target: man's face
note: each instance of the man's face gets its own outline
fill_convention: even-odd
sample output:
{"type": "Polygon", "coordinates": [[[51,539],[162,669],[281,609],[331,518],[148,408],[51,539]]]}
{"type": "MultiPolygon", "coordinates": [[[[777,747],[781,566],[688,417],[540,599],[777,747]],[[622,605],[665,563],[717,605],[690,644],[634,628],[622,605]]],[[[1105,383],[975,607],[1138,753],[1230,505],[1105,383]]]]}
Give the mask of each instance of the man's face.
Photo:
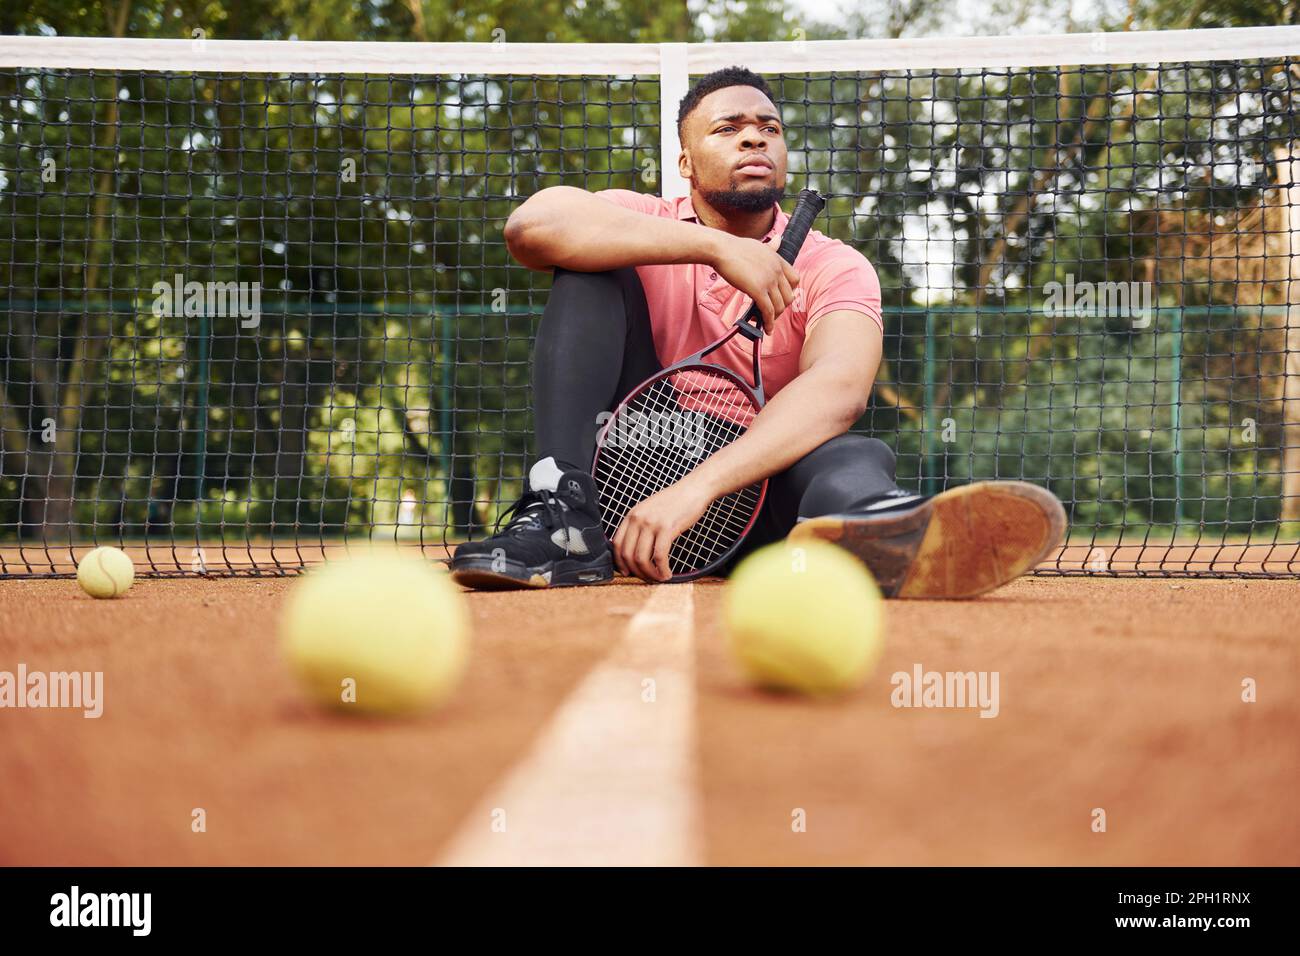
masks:
{"type": "Polygon", "coordinates": [[[760,212],[771,208],[783,195],[786,180],[787,154],[779,114],[773,103],[757,89],[747,86],[735,86],[718,90],[705,97],[687,117],[682,132],[684,153],[681,163],[681,172],[714,208],[724,213],[760,212]]]}

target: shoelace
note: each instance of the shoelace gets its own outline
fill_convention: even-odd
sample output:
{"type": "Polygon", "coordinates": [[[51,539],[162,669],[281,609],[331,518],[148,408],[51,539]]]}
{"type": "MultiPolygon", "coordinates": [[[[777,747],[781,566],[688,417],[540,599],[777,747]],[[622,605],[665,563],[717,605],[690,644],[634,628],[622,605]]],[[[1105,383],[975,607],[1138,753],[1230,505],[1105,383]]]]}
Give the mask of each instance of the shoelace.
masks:
{"type": "Polygon", "coordinates": [[[496,530],[500,531],[505,522],[504,532],[508,533],[526,530],[537,526],[539,520],[542,525],[548,529],[555,528],[562,520],[562,508],[554,493],[545,490],[527,492],[503,513],[497,523],[496,530]]]}

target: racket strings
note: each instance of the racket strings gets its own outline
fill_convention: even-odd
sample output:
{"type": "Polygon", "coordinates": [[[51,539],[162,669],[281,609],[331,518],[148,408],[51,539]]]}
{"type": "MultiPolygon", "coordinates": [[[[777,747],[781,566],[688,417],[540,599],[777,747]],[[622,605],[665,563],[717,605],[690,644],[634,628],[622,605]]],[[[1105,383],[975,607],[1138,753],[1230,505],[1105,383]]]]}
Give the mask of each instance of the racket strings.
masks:
{"type": "MultiPolygon", "coordinates": [[[[706,368],[681,370],[651,383],[620,409],[608,424],[596,466],[596,481],[601,493],[602,519],[606,535],[612,538],[628,513],[643,500],[679,481],[706,459],[742,435],[758,411],[751,397],[728,376],[706,368]]],[[[695,524],[676,539],[669,553],[669,568],[675,576],[709,567],[731,548],[748,527],[761,499],[761,482],[716,499],[695,524]]]]}

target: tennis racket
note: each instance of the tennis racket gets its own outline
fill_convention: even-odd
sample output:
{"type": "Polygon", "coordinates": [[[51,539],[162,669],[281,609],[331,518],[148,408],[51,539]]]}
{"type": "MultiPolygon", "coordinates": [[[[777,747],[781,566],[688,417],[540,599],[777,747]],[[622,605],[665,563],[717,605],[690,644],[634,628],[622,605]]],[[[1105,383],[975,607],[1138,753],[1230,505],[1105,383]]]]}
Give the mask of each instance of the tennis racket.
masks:
{"type": "MultiPolygon", "coordinates": [[[[657,373],[631,391],[598,433],[593,472],[599,493],[604,532],[611,541],[626,516],[638,503],[682,479],[702,462],[743,435],[765,402],[760,360],[763,332],[760,309],[754,305],[726,334],[701,351],[657,373]],[[738,334],[753,344],[753,386],[737,373],[708,359],[738,334]]],[[[669,555],[670,582],[689,580],[715,570],[733,555],[755,523],[767,491],[767,478],[714,500],[699,520],[672,543],[669,555]]],[[[813,222],[826,203],[815,190],[802,189],[777,251],[788,263],[793,264],[813,222]]]]}

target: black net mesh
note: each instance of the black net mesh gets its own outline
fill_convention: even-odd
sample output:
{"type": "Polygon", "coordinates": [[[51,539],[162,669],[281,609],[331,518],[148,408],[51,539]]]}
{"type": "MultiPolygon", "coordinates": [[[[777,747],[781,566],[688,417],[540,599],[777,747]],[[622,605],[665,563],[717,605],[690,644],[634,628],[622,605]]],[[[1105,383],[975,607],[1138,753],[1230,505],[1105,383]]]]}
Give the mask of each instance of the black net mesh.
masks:
{"type": "MultiPolygon", "coordinates": [[[[534,191],[553,184],[659,192],[658,78],[504,76],[304,76],[0,69],[0,576],[70,572],[83,544],[129,544],[143,573],[281,573],[355,540],[411,540],[442,556],[446,543],[482,534],[519,492],[530,448],[529,349],[550,279],[510,263],[501,235],[509,211],[534,191]]],[[[772,75],[791,147],[791,193],[806,184],[829,197],[816,229],[855,245],[875,264],[884,290],[885,358],[871,407],[858,427],[896,448],[901,485],[930,492],[980,478],[1023,478],[1053,489],[1071,514],[1071,541],[1052,568],[1077,573],[1292,574],[1300,568],[1300,316],[1291,308],[1292,236],[1300,223],[1291,206],[1296,61],[772,75]]]]}

